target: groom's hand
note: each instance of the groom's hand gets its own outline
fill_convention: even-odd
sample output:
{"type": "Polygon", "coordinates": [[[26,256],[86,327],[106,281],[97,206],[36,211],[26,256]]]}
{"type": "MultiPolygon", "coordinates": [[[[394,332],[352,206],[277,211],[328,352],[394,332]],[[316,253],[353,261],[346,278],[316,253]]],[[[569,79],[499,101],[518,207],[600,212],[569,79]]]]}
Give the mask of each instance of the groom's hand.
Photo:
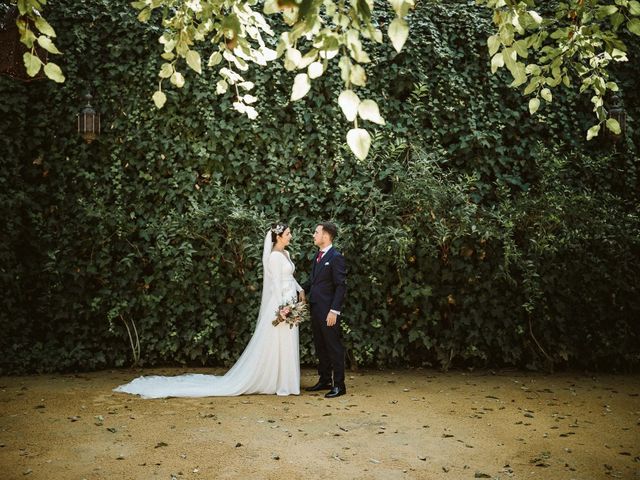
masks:
{"type": "Polygon", "coordinates": [[[335,325],[337,320],[337,314],[333,312],[330,312],[328,313],[326,323],[327,321],[327,326],[331,327],[335,325]]]}
{"type": "Polygon", "coordinates": [[[306,303],[306,295],[304,290],[301,290],[299,293],[300,301],[304,303],[306,303]]]}

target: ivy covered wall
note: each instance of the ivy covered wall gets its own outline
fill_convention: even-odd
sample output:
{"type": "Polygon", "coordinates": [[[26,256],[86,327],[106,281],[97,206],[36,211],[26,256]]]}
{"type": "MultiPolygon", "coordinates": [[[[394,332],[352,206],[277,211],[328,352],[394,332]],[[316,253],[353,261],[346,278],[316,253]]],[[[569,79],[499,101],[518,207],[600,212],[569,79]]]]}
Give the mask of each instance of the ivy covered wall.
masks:
{"type": "MultiPolygon", "coordinates": [[[[240,355],[253,330],[259,304],[261,242],[268,222],[288,219],[295,235],[292,250],[301,281],[307,276],[313,251],[311,232],[317,220],[333,219],[341,229],[337,242],[350,264],[344,333],[351,363],[372,366],[390,365],[564,367],[631,370],[640,366],[640,227],[638,161],[640,103],[638,41],[629,35],[630,62],[616,71],[629,119],[626,139],[616,146],[603,138],[586,143],[585,132],[593,120],[588,99],[569,91],[531,118],[523,96],[509,88],[507,76],[490,74],[486,46],[490,23],[486,13],[471,1],[421,2],[411,18],[411,32],[406,51],[397,56],[389,45],[377,48],[365,95],[377,100],[388,125],[378,128],[368,160],[357,162],[344,143],[348,126],[337,106],[337,71],[314,82],[309,97],[293,105],[288,101],[293,75],[277,63],[252,72],[260,115],[253,123],[233,110],[231,96],[216,96],[213,71],[191,76],[182,91],[168,91],[168,104],[158,112],[151,101],[159,63],[159,18],[141,25],[127,2],[103,0],[82,3],[61,0],[50,6],[47,18],[56,28],[66,82],[59,85],[48,81],[25,84],[0,77],[0,330],[0,372],[80,370],[131,364],[132,354],[125,324],[139,332],[142,364],[230,365],[240,355]],[[75,118],[88,88],[102,117],[102,137],[86,146],[76,134],[75,118]]],[[[310,327],[301,326],[302,362],[314,363],[310,327]]]]}

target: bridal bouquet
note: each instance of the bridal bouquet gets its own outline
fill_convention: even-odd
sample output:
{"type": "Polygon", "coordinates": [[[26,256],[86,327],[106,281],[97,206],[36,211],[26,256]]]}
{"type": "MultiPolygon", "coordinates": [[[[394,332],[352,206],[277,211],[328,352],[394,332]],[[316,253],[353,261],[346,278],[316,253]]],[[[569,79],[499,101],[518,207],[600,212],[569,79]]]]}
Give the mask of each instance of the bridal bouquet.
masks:
{"type": "Polygon", "coordinates": [[[303,302],[284,304],[278,307],[277,311],[275,313],[276,317],[272,322],[273,326],[277,326],[281,323],[284,322],[288,324],[291,329],[302,321],[308,320],[309,316],[309,312],[307,304],[303,302]]]}

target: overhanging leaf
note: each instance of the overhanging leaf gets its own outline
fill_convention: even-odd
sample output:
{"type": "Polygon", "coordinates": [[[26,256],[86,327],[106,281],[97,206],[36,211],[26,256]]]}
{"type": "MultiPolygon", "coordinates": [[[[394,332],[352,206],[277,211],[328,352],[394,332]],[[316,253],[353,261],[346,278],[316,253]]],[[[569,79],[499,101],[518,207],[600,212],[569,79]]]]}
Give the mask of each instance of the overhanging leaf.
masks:
{"type": "Polygon", "coordinates": [[[391,23],[388,30],[388,34],[391,40],[393,46],[395,50],[399,53],[402,49],[408,37],[409,28],[405,20],[401,18],[396,17],[391,23]]]}
{"type": "Polygon", "coordinates": [[[42,65],[41,60],[37,56],[33,55],[29,52],[25,52],[23,56],[24,65],[29,76],[34,77],[39,71],[42,65]]]}
{"type": "Polygon", "coordinates": [[[379,108],[376,102],[372,100],[363,100],[358,106],[358,114],[362,119],[370,121],[380,125],[385,125],[385,120],[381,116],[379,112],[379,108]]]}
{"type": "Polygon", "coordinates": [[[163,107],[166,102],[166,95],[161,91],[159,90],[154,93],[152,98],[157,108],[160,109],[163,107]]]}
{"type": "Polygon", "coordinates": [[[497,52],[500,47],[501,43],[500,38],[496,35],[492,35],[487,39],[487,43],[489,51],[489,55],[492,56],[497,52]]]}
{"type": "Polygon", "coordinates": [[[634,19],[629,20],[627,24],[627,29],[628,27],[629,31],[636,35],[640,36],[640,19],[636,18],[632,18],[634,19]]]}
{"type": "Polygon", "coordinates": [[[350,129],[347,135],[347,143],[354,154],[358,159],[363,160],[367,157],[368,153],[371,143],[371,138],[369,134],[366,130],[358,128],[350,129]]]}
{"type": "Polygon", "coordinates": [[[48,22],[43,18],[39,16],[38,16],[35,21],[36,28],[43,34],[52,37],[56,38],[56,34],[54,30],[48,22]]]}
{"type": "Polygon", "coordinates": [[[170,79],[171,83],[175,85],[178,88],[182,88],[184,85],[185,81],[183,75],[179,72],[174,72],[170,79]]]}
{"type": "Polygon", "coordinates": [[[294,83],[290,100],[292,101],[296,101],[304,97],[308,92],[310,90],[311,84],[309,77],[306,73],[302,73],[295,76],[294,83]]]}
{"type": "Polygon", "coordinates": [[[200,55],[197,51],[193,50],[189,50],[186,55],[186,61],[189,67],[195,71],[199,74],[201,74],[201,60],[200,55]]]}
{"type": "Polygon", "coordinates": [[[60,67],[56,64],[52,62],[48,62],[44,67],[44,72],[47,77],[52,80],[58,83],[63,83],[65,80],[65,78],[60,67]]]}
{"type": "Polygon", "coordinates": [[[308,67],[308,74],[311,79],[313,79],[317,78],[321,76],[323,72],[323,64],[320,62],[312,62],[308,67]]]}
{"type": "Polygon", "coordinates": [[[617,135],[621,135],[621,128],[619,123],[617,119],[612,118],[608,118],[606,122],[606,127],[613,133],[617,135]]]}
{"type": "Polygon", "coordinates": [[[531,115],[533,115],[536,113],[540,106],[540,100],[537,98],[531,98],[529,102],[529,110],[531,115]]]}
{"type": "Polygon", "coordinates": [[[600,130],[600,125],[595,125],[590,128],[589,129],[587,133],[587,140],[590,140],[596,136],[597,136],[600,130]]]}
{"type": "Polygon", "coordinates": [[[351,90],[345,90],[340,93],[338,100],[339,105],[348,121],[354,121],[358,112],[358,107],[360,103],[360,100],[356,93],[351,90]]]}

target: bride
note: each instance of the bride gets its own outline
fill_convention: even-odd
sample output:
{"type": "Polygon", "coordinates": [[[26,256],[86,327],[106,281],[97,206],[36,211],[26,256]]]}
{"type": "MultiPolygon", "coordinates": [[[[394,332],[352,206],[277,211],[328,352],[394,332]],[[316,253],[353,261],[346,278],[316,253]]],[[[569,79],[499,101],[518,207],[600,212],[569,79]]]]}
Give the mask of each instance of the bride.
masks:
{"type": "Polygon", "coordinates": [[[114,391],[140,395],[144,398],[227,396],[233,396],[245,394],[257,394],[298,395],[300,391],[299,338],[298,327],[291,328],[284,321],[274,327],[272,323],[279,306],[296,300],[297,294],[304,300],[304,291],[294,278],[295,267],[286,249],[292,238],[290,229],[286,224],[279,223],[273,225],[266,235],[263,251],[263,262],[264,272],[262,298],[257,322],[252,338],[236,363],[224,376],[197,374],[188,374],[177,376],[143,376],[135,379],[129,383],[115,388],[114,391]]]}

